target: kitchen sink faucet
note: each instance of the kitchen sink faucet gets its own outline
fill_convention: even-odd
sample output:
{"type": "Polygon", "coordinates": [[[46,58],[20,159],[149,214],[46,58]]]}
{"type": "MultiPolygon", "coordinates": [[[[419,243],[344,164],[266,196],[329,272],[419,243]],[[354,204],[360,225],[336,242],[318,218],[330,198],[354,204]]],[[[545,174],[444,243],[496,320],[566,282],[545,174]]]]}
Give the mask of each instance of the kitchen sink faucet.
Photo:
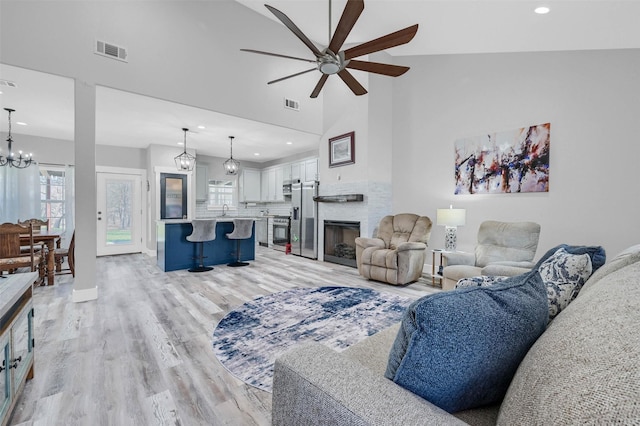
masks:
{"type": "Polygon", "coordinates": [[[229,206],[227,204],[223,204],[222,211],[222,216],[226,216],[226,211],[228,211],[229,210],[229,206]],[[226,207],[226,210],[225,209],[226,207]]]}

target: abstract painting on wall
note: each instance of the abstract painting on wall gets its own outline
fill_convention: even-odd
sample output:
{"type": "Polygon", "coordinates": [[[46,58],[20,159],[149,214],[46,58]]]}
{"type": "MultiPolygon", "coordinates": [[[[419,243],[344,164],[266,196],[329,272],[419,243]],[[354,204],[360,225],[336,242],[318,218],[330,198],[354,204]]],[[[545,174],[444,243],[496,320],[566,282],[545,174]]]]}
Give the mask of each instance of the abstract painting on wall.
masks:
{"type": "Polygon", "coordinates": [[[522,128],[488,134],[476,137],[462,139],[455,141],[455,194],[481,194],[539,192],[549,192],[549,184],[550,122],[522,128]]]}

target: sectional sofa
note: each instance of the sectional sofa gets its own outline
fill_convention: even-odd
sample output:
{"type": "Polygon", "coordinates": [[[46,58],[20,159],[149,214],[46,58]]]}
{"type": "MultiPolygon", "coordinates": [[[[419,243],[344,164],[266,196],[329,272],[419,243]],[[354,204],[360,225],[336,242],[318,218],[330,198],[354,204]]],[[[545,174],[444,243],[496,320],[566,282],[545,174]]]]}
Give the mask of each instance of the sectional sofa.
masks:
{"type": "Polygon", "coordinates": [[[478,408],[449,413],[384,377],[390,353],[400,325],[395,325],[339,353],[319,344],[298,347],[279,358],[275,364],[272,420],[274,425],[400,425],[404,424],[437,425],[469,424],[473,425],[614,424],[640,424],[640,263],[640,244],[620,253],[590,276],[575,300],[552,320],[530,348],[519,365],[501,402],[478,408]]]}

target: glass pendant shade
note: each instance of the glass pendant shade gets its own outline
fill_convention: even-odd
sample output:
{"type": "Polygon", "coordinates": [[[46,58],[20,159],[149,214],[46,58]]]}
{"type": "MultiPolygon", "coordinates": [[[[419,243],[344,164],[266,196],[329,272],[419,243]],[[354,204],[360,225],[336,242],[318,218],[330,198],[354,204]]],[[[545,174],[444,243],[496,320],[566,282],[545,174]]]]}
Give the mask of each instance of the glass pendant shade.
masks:
{"type": "Polygon", "coordinates": [[[187,152],[186,134],[189,128],[182,128],[184,135],[184,149],[183,153],[175,157],[174,160],[178,171],[192,171],[194,168],[196,160],[195,156],[187,152]]]}
{"type": "Polygon", "coordinates": [[[226,175],[235,175],[239,172],[240,164],[238,161],[233,159],[232,145],[234,136],[229,136],[230,140],[230,158],[226,160],[223,164],[225,171],[226,175]]]}
{"type": "Polygon", "coordinates": [[[0,152],[0,166],[6,166],[13,167],[21,169],[28,167],[32,164],[33,160],[33,156],[31,153],[25,154],[20,150],[17,157],[16,156],[12,149],[13,142],[11,132],[11,113],[15,111],[15,110],[8,108],[4,108],[8,113],[8,138],[6,139],[8,146],[8,152],[5,158],[0,152]]]}

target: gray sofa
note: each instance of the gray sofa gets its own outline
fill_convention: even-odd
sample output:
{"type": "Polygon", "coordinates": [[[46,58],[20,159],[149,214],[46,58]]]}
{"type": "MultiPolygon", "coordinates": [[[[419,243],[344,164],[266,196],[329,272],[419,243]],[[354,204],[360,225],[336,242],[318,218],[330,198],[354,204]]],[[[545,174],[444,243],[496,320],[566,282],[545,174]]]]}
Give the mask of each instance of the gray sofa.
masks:
{"type": "Polygon", "coordinates": [[[594,273],[586,283],[576,299],[555,318],[529,351],[519,367],[501,404],[449,414],[384,377],[389,351],[394,341],[399,325],[387,329],[339,353],[319,344],[299,346],[276,360],[274,373],[272,421],[274,425],[446,425],[453,424],[490,425],[606,424],[640,424],[640,288],[640,244],[625,250],[594,273]]]}

